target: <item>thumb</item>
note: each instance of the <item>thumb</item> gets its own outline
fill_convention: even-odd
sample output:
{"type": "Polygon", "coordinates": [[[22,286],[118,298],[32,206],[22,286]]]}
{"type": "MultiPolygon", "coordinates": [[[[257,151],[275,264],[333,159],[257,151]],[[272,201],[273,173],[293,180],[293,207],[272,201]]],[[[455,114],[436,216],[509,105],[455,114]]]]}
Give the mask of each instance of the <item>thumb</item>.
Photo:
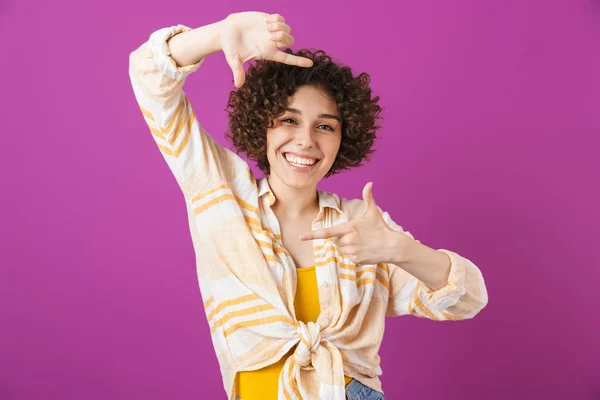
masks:
{"type": "Polygon", "coordinates": [[[226,60],[231,69],[233,73],[234,81],[234,87],[238,88],[242,87],[245,81],[245,72],[243,68],[243,64],[240,58],[239,54],[232,55],[234,56],[227,55],[226,60]]]}
{"type": "Polygon", "coordinates": [[[363,198],[365,210],[365,214],[372,208],[376,208],[375,200],[373,195],[372,192],[372,188],[373,182],[368,182],[363,189],[363,198]]]}

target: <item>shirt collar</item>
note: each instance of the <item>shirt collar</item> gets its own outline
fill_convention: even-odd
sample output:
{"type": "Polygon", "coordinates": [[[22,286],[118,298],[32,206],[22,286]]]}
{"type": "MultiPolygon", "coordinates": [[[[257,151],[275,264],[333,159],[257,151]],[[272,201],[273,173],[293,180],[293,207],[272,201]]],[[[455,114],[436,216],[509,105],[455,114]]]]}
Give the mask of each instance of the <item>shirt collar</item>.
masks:
{"type": "MultiPolygon", "coordinates": [[[[330,208],[335,209],[338,213],[342,213],[339,197],[337,195],[321,190],[317,190],[319,203],[319,216],[321,215],[325,208],[330,208]]],[[[260,199],[265,195],[267,195],[269,200],[269,206],[273,205],[275,201],[274,195],[268,183],[267,177],[263,177],[258,180],[258,195],[260,199]]]]}

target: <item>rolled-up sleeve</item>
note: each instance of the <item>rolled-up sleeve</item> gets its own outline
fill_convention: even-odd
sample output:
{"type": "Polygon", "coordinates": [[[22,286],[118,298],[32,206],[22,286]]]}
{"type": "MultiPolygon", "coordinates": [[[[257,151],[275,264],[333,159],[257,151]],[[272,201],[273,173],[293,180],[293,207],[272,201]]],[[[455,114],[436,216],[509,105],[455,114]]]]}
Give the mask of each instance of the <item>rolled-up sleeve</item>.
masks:
{"type": "Polygon", "coordinates": [[[191,199],[203,193],[207,193],[233,180],[241,174],[247,174],[249,170],[247,163],[235,153],[222,146],[205,131],[196,117],[196,113],[183,89],[187,77],[198,69],[204,60],[203,59],[194,64],[182,67],[178,66],[171,56],[168,40],[175,35],[189,31],[189,27],[178,25],[157,30],[150,35],[149,39],[129,55],[129,75],[135,97],[155,142],[186,197],[191,199]]]}
{"type": "MultiPolygon", "coordinates": [[[[451,264],[447,285],[435,291],[395,264],[387,264],[390,276],[389,295],[387,310],[387,316],[395,316],[411,314],[418,317],[441,321],[448,320],[459,320],[472,318],[486,306],[488,301],[488,294],[483,276],[479,268],[470,260],[452,251],[444,249],[437,249],[437,251],[443,252],[449,257],[451,264]]],[[[386,211],[382,216],[391,228],[404,234],[415,240],[414,236],[393,221],[386,211]]]]}

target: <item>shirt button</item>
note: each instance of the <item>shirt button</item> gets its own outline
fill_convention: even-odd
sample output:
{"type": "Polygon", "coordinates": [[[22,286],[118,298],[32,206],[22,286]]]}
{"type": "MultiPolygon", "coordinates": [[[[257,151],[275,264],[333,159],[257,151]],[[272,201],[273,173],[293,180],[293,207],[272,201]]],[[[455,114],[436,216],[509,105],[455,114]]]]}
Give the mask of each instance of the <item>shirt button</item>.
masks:
{"type": "Polygon", "coordinates": [[[329,286],[329,282],[324,282],[323,285],[324,288],[328,288],[329,286]]]}

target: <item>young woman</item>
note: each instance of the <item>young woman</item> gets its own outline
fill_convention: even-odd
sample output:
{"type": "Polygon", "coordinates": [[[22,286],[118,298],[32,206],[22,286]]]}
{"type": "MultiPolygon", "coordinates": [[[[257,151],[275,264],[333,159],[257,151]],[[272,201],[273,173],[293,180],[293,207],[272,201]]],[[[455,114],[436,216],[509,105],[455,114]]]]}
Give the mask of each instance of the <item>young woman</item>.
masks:
{"type": "Polygon", "coordinates": [[[129,73],[135,96],[150,131],[185,196],[192,242],[196,253],[199,284],[228,399],[383,399],[378,353],[384,330],[384,316],[409,314],[441,321],[473,318],[487,303],[487,292],[481,272],[471,261],[449,250],[428,248],[403,229],[376,205],[369,182],[363,191],[363,199],[347,200],[316,188],[322,178],[359,165],[371,155],[380,109],[377,97],[372,97],[367,73],[354,76],[349,68],[336,64],[322,51],[279,49],[293,44],[290,27],[280,15],[245,11],[195,30],[181,25],[160,29],[130,55],[129,73]],[[197,69],[206,57],[222,50],[233,72],[236,90],[231,92],[228,107],[230,118],[228,135],[239,152],[245,152],[266,175],[257,180],[242,157],[220,145],[203,130],[182,88],[186,77],[197,69]],[[245,75],[242,64],[250,59],[257,61],[245,75]]]}

